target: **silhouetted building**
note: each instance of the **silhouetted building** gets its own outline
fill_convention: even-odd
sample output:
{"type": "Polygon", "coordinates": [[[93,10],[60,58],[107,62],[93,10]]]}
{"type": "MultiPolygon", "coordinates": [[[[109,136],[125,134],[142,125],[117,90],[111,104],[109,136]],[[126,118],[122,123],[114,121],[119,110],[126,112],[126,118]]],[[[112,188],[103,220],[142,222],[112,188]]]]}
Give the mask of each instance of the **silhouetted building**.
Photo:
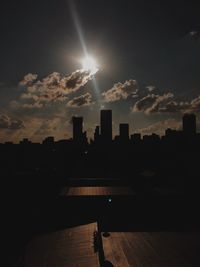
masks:
{"type": "Polygon", "coordinates": [[[78,144],[82,144],[87,143],[87,137],[86,132],[83,132],[83,117],[74,117],[76,116],[72,117],[73,129],[73,141],[78,144]]]}
{"type": "Polygon", "coordinates": [[[82,141],[83,137],[83,117],[74,117],[72,118],[73,128],[73,140],[76,141],[82,141]]]}
{"type": "Polygon", "coordinates": [[[173,129],[169,128],[168,127],[165,131],[165,135],[166,137],[170,137],[175,135],[177,131],[173,129]]]}
{"type": "Polygon", "coordinates": [[[165,136],[162,137],[162,140],[166,140],[172,142],[178,142],[182,141],[183,137],[183,133],[182,131],[168,128],[168,129],[165,130],[165,136]]]}
{"type": "Polygon", "coordinates": [[[72,139],[62,139],[57,141],[56,140],[55,144],[61,146],[67,146],[65,145],[71,146],[73,143],[72,139]]]}
{"type": "Polygon", "coordinates": [[[141,134],[140,133],[136,133],[132,135],[131,136],[131,141],[136,142],[140,142],[141,140],[141,134]]]}
{"type": "Polygon", "coordinates": [[[23,145],[31,144],[32,143],[29,139],[28,141],[28,138],[22,138],[24,139],[20,141],[20,144],[23,145]]]}
{"type": "Polygon", "coordinates": [[[145,135],[143,136],[143,140],[147,142],[156,142],[160,141],[160,136],[154,133],[150,134],[152,135],[145,135]]]}
{"type": "Polygon", "coordinates": [[[46,137],[43,141],[43,144],[50,145],[54,144],[54,137],[52,136],[48,136],[50,137],[46,137]]]}
{"type": "Polygon", "coordinates": [[[152,133],[151,135],[152,141],[160,141],[160,136],[158,134],[152,133]]]}
{"type": "Polygon", "coordinates": [[[8,145],[10,145],[8,146],[13,145],[13,142],[11,141],[7,141],[3,144],[8,145]]]}
{"type": "Polygon", "coordinates": [[[118,142],[119,140],[120,142],[120,137],[121,136],[117,135],[114,137],[114,140],[118,142]]]}
{"type": "Polygon", "coordinates": [[[101,110],[100,118],[101,134],[101,139],[104,141],[112,141],[112,111],[110,110],[101,110]]]}
{"type": "Polygon", "coordinates": [[[195,135],[196,133],[196,118],[195,114],[186,114],[188,113],[184,114],[182,119],[183,127],[183,133],[186,135],[195,135]]]}
{"type": "Polygon", "coordinates": [[[128,141],[129,139],[129,124],[125,123],[121,123],[120,125],[119,123],[119,131],[120,141],[128,141]]]}

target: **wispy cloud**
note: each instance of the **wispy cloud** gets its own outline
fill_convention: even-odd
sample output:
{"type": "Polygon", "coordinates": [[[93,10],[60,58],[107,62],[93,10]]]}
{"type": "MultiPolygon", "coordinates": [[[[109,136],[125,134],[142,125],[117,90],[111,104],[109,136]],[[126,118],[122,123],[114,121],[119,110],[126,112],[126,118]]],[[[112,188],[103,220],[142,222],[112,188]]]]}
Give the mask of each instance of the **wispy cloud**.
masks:
{"type": "Polygon", "coordinates": [[[155,94],[149,94],[136,101],[132,109],[132,112],[143,112],[147,114],[154,113],[158,111],[160,107],[170,99],[173,98],[173,94],[172,93],[169,93],[161,95],[155,94]]]}
{"type": "Polygon", "coordinates": [[[165,113],[177,113],[192,112],[196,112],[196,113],[200,112],[200,96],[197,97],[190,101],[178,101],[174,99],[174,94],[170,92],[161,95],[157,94],[149,94],[137,100],[131,109],[132,112],[142,112],[146,114],[165,113]]]}

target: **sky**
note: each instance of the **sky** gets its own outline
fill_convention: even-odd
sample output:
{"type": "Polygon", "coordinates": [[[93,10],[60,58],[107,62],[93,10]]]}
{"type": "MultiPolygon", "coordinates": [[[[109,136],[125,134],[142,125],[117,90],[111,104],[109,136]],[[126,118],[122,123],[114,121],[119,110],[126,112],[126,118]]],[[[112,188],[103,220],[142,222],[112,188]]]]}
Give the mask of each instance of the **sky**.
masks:
{"type": "Polygon", "coordinates": [[[95,126],[99,124],[99,117],[100,109],[113,109],[113,127],[114,135],[118,133],[118,123],[126,122],[130,124],[130,133],[140,132],[144,134],[156,133],[162,135],[166,128],[181,129],[181,119],[184,112],[196,113],[199,132],[200,96],[200,14],[200,1],[187,0],[183,1],[131,0],[116,1],[112,0],[47,0],[40,1],[34,0],[6,1],[2,0],[0,11],[0,29],[1,33],[0,52],[0,142],[10,141],[17,142],[23,138],[28,138],[34,141],[41,141],[47,136],[55,136],[55,140],[71,138],[71,117],[75,115],[84,117],[84,129],[88,132],[88,137],[92,137],[95,126]],[[84,69],[81,60],[89,55],[96,60],[97,70],[84,69]]]}

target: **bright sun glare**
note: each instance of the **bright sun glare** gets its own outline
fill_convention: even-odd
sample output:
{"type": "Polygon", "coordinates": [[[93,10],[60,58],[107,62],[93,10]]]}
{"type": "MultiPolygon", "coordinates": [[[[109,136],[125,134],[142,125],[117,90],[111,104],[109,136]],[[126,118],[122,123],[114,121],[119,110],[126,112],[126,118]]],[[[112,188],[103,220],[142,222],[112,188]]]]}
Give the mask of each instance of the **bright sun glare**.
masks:
{"type": "Polygon", "coordinates": [[[83,69],[91,72],[91,74],[95,74],[98,70],[98,67],[96,62],[94,58],[89,56],[82,59],[82,65],[83,69]]]}

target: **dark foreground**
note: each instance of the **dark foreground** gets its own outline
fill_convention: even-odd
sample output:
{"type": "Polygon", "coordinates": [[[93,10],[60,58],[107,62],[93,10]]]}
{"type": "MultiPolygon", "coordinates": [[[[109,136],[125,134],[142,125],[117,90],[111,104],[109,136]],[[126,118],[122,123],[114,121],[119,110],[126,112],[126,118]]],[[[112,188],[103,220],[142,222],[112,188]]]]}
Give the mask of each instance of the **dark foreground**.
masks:
{"type": "MultiPolygon", "coordinates": [[[[138,186],[123,184],[117,180],[91,179],[80,182],[80,179],[72,179],[58,187],[41,187],[41,193],[38,189],[38,185],[27,180],[28,190],[21,189],[18,183],[13,183],[14,187],[10,187],[10,196],[6,195],[5,224],[3,229],[5,254],[4,254],[8,266],[102,266],[106,259],[116,266],[200,266],[200,261],[198,256],[199,240],[198,197],[181,190],[175,190],[175,188],[151,188],[147,186],[142,189],[138,186]],[[94,242],[94,231],[100,234],[102,242],[94,242]],[[101,235],[108,231],[108,236],[101,235]],[[84,183],[88,187],[83,187],[84,183]]],[[[27,183],[23,179],[23,184],[27,183]]]]}
{"type": "Polygon", "coordinates": [[[101,266],[130,267],[152,266],[156,267],[165,266],[180,267],[199,266],[199,255],[200,233],[176,232],[117,232],[101,233],[101,246],[99,241],[98,247],[95,247],[94,236],[94,232],[98,230],[97,222],[65,229],[37,236],[31,240],[27,246],[23,259],[21,261],[21,266],[47,266],[51,267],[58,266],[62,267],[81,266],[90,266],[94,267],[101,266]],[[113,265],[106,265],[105,262],[109,262],[113,265]]]}

